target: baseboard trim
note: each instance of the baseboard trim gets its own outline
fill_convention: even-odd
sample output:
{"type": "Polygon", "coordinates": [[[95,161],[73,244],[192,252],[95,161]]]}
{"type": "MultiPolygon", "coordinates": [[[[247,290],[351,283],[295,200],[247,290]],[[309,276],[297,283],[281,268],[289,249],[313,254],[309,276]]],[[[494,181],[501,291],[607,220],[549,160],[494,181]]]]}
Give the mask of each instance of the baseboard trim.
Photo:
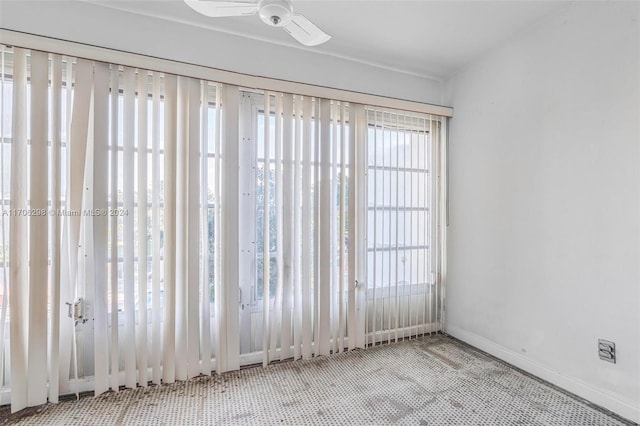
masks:
{"type": "Polygon", "coordinates": [[[636,423],[640,423],[640,406],[632,401],[621,398],[602,391],[582,381],[556,371],[545,365],[525,357],[486,338],[447,323],[445,333],[519,368],[554,385],[618,415],[636,423]]]}

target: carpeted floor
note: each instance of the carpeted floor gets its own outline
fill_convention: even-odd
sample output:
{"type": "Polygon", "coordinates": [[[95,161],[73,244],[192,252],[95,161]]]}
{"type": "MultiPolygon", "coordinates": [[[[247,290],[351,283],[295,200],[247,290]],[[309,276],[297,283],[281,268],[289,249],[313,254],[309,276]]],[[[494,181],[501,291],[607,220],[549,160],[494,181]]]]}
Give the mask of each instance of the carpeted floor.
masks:
{"type": "Polygon", "coordinates": [[[555,388],[520,372],[464,344],[444,336],[434,336],[304,361],[289,362],[263,367],[249,368],[219,376],[197,378],[187,382],[127,390],[32,408],[10,416],[7,407],[0,407],[0,424],[43,425],[218,425],[235,424],[258,425],[357,425],[361,424],[464,425],[620,425],[629,424],[555,388]]]}

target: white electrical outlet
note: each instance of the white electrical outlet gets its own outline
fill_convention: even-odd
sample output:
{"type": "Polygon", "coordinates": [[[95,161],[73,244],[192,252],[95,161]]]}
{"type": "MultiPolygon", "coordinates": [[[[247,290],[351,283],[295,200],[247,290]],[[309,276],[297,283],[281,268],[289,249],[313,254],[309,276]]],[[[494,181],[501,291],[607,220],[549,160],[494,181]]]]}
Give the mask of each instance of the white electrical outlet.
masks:
{"type": "Polygon", "coordinates": [[[616,343],[602,339],[598,339],[598,350],[599,358],[608,362],[614,363],[615,365],[616,361],[615,344],[616,343]]]}

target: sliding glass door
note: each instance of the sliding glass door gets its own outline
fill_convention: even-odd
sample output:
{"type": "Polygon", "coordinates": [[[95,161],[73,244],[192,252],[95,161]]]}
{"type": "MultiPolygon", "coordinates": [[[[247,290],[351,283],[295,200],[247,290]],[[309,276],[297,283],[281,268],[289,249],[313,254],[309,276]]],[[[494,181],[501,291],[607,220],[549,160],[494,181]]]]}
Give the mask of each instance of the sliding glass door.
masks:
{"type": "Polygon", "coordinates": [[[338,102],[278,93],[242,92],[240,105],[241,118],[240,181],[242,199],[239,211],[242,223],[240,256],[247,267],[240,271],[240,332],[242,363],[311,356],[321,350],[327,353],[344,350],[348,336],[347,329],[349,211],[348,207],[349,163],[349,106],[338,102]]]}
{"type": "MultiPolygon", "coordinates": [[[[240,277],[240,335],[242,364],[280,357],[281,341],[291,344],[285,355],[294,348],[296,315],[307,315],[311,343],[320,335],[321,292],[326,289],[328,294],[328,322],[331,352],[343,350],[349,336],[347,330],[349,287],[357,287],[349,278],[350,226],[357,218],[349,215],[350,188],[353,171],[349,156],[351,150],[349,106],[331,101],[325,107],[328,115],[323,122],[322,100],[243,91],[240,106],[242,146],[240,150],[241,219],[241,254],[243,267],[240,277]],[[295,305],[293,290],[300,287],[300,306],[295,305]],[[327,237],[328,250],[320,252],[322,235],[327,237]],[[291,102],[291,111],[283,112],[283,102],[291,102]],[[262,355],[264,348],[271,349],[272,355],[262,355]],[[308,299],[308,306],[302,307],[302,297],[308,299]],[[328,202],[322,206],[323,189],[328,202]],[[302,295],[302,287],[307,287],[308,294],[302,295]],[[289,247],[285,248],[285,239],[289,239],[289,247]]],[[[437,148],[442,138],[443,124],[440,117],[371,108],[364,109],[363,135],[365,142],[366,167],[360,190],[366,199],[366,213],[359,218],[364,233],[361,244],[366,250],[366,275],[359,282],[366,303],[354,301],[355,308],[365,313],[366,345],[387,342],[440,330],[439,243],[438,205],[440,160],[437,148]]]]}

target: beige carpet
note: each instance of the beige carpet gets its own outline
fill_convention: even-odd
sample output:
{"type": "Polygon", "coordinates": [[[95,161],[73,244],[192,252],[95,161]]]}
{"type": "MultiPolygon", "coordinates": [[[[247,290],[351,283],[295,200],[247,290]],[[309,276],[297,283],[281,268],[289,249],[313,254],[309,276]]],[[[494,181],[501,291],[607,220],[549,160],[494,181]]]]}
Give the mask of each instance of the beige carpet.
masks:
{"type": "Polygon", "coordinates": [[[40,425],[218,425],[235,424],[258,425],[356,425],[360,424],[461,425],[617,425],[630,424],[500,362],[464,344],[444,336],[434,336],[304,361],[288,362],[270,366],[250,368],[220,376],[203,377],[170,385],[125,390],[32,408],[10,416],[7,406],[0,408],[1,424],[40,425]]]}

